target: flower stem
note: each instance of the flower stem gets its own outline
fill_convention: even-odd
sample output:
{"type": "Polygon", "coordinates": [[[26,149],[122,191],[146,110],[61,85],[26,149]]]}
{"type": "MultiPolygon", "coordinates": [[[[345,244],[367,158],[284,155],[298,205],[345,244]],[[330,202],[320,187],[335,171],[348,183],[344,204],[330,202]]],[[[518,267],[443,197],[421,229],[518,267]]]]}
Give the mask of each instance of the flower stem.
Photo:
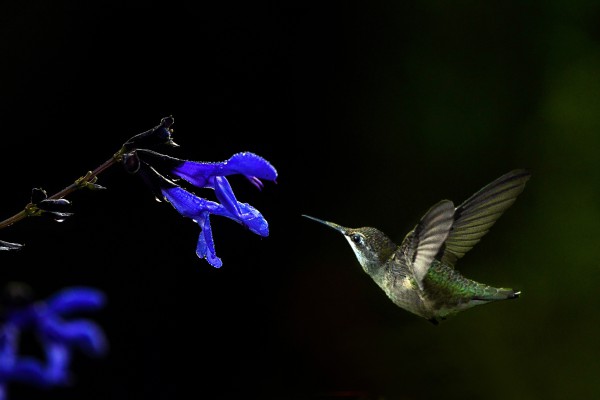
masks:
{"type": "MultiPolygon", "coordinates": [[[[97,176],[121,160],[124,151],[122,148],[119,152],[92,171],[89,172],[84,176],[78,179],[73,183],[56,193],[48,197],[50,199],[61,199],[82,188],[86,187],[88,183],[93,183],[97,176]]],[[[0,223],[0,229],[5,228],[33,214],[28,211],[32,208],[32,203],[28,203],[23,210],[8,218],[1,222],[0,223]]]]}
{"type": "MultiPolygon", "coordinates": [[[[117,159],[114,157],[106,161],[94,170],[86,174],[85,176],[78,179],[73,183],[55,194],[48,197],[50,199],[58,199],[63,198],[67,196],[75,191],[84,187],[88,183],[93,181],[95,177],[116,163],[117,159]]],[[[0,228],[3,228],[2,223],[0,223],[0,228]]]]}
{"type": "Polygon", "coordinates": [[[12,216],[1,222],[0,223],[0,229],[11,225],[23,219],[28,216],[28,213],[24,210],[23,210],[18,213],[12,216]]]}

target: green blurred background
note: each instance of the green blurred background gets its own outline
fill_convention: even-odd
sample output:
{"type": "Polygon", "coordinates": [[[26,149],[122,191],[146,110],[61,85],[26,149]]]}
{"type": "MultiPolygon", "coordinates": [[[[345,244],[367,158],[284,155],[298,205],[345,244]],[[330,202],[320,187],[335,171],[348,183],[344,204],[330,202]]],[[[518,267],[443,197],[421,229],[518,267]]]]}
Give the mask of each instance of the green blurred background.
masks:
{"type": "Polygon", "coordinates": [[[128,137],[155,126],[166,114],[175,116],[175,156],[206,161],[221,161],[238,151],[251,150],[271,161],[279,171],[279,180],[259,192],[241,179],[231,178],[237,197],[257,207],[270,223],[271,235],[261,240],[229,220],[212,218],[217,251],[225,265],[217,271],[194,255],[198,227],[164,204],[157,204],[141,182],[117,169],[106,172],[99,181],[108,191],[72,195],[76,217],[60,225],[28,220],[4,231],[1,239],[26,243],[26,251],[3,256],[0,280],[27,280],[42,297],[66,285],[85,284],[105,289],[110,304],[94,318],[104,325],[112,347],[105,360],[74,359],[75,386],[47,391],[14,385],[10,398],[163,399],[259,398],[264,399],[545,399],[600,397],[600,303],[597,255],[600,241],[600,3],[591,1],[549,2],[345,2],[280,4],[169,6],[148,2],[144,6],[33,1],[4,3],[0,8],[0,113],[2,120],[3,217],[22,209],[34,185],[55,192],[111,156],[128,137]],[[301,217],[303,213],[351,227],[376,226],[399,242],[430,206],[445,197],[459,203],[484,185],[511,169],[523,167],[533,172],[524,192],[479,244],[456,265],[465,276],[492,285],[521,289],[521,299],[473,308],[436,327],[393,305],[360,268],[346,241],[336,233],[301,217]]]}

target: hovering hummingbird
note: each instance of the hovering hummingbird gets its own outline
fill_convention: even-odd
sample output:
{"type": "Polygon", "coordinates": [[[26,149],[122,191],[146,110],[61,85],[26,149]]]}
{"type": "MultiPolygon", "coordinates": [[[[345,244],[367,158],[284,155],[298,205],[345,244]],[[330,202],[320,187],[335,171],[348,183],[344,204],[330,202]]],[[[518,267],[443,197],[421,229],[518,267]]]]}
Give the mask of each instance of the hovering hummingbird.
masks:
{"type": "Polygon", "coordinates": [[[436,325],[447,317],[474,306],[500,300],[517,298],[521,293],[508,288],[498,288],[479,283],[464,277],[454,268],[456,261],[465,255],[488,231],[505,210],[512,205],[530,177],[530,173],[522,168],[505,174],[481,189],[456,208],[451,200],[442,200],[429,209],[413,229],[405,237],[399,246],[381,231],[373,227],[347,228],[331,222],[318,219],[307,215],[303,216],[326,225],[342,233],[348,241],[363,269],[396,305],[428,320],[436,325]]]}

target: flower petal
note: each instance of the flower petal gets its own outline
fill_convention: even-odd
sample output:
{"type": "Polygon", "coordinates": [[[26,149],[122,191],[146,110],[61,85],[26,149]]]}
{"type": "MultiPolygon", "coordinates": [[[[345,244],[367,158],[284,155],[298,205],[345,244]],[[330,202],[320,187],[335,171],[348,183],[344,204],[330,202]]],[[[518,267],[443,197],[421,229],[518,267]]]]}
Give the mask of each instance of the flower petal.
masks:
{"type": "Polygon", "coordinates": [[[5,365],[0,366],[0,381],[3,382],[13,381],[31,384],[40,387],[44,387],[48,386],[48,381],[46,376],[45,369],[41,361],[38,360],[31,357],[21,357],[14,362],[14,364],[9,367],[3,366],[5,365]]]}
{"type": "Polygon", "coordinates": [[[71,355],[69,349],[66,345],[47,341],[43,345],[46,353],[47,361],[47,366],[45,372],[45,376],[47,381],[55,385],[67,385],[70,381],[69,367],[71,359],[71,355]]]}
{"type": "Polygon", "coordinates": [[[92,288],[80,287],[70,287],[72,288],[67,288],[55,294],[47,300],[47,304],[50,309],[57,314],[64,315],[75,312],[93,310],[97,310],[101,308],[105,305],[106,299],[105,295],[100,291],[92,288]]]}
{"type": "MultiPolygon", "coordinates": [[[[268,236],[269,233],[268,224],[260,212],[253,207],[246,203],[235,202],[240,213],[237,213],[234,209],[233,212],[218,203],[203,199],[177,186],[170,188],[162,189],[163,194],[179,213],[185,217],[191,218],[199,222],[206,218],[202,215],[206,212],[212,214],[227,217],[245,226],[254,233],[263,236],[268,236]]],[[[230,196],[226,193],[220,193],[224,196],[230,196]]],[[[229,197],[227,201],[232,200],[229,197]]]]}
{"type": "Polygon", "coordinates": [[[250,205],[246,203],[238,203],[239,206],[242,212],[241,216],[237,221],[245,226],[252,232],[261,236],[266,237],[269,235],[269,228],[268,223],[265,219],[260,212],[250,205]]]}
{"type": "Polygon", "coordinates": [[[229,182],[226,177],[222,176],[217,176],[210,179],[214,182],[215,194],[220,203],[225,207],[228,212],[235,216],[241,216],[241,211],[238,205],[238,202],[233,192],[233,190],[229,182]]]}
{"type": "Polygon", "coordinates": [[[225,216],[236,221],[245,226],[253,232],[262,236],[268,236],[268,224],[261,214],[258,210],[246,203],[242,203],[238,202],[228,181],[225,177],[214,177],[215,185],[215,193],[218,199],[228,212],[229,214],[225,216]]]}
{"type": "Polygon", "coordinates": [[[18,343],[18,336],[19,332],[17,328],[12,324],[7,323],[3,325],[0,331],[0,370],[1,370],[13,365],[16,359],[18,343]]]}
{"type": "Polygon", "coordinates": [[[249,178],[253,177],[257,179],[275,180],[277,176],[275,168],[267,161],[263,158],[253,153],[247,152],[234,154],[229,160],[222,162],[201,162],[181,160],[181,164],[172,166],[169,173],[185,180],[199,188],[212,187],[208,178],[212,176],[224,176],[236,174],[241,174],[249,178]]]}
{"type": "Polygon", "coordinates": [[[212,234],[212,230],[210,224],[209,213],[203,213],[202,217],[197,220],[201,230],[198,241],[196,253],[201,258],[205,258],[209,263],[211,265],[216,268],[220,268],[222,265],[222,260],[218,257],[216,255],[212,234]]]}
{"type": "Polygon", "coordinates": [[[215,202],[201,198],[189,192],[178,186],[173,187],[161,188],[161,192],[167,200],[182,216],[194,219],[199,218],[202,212],[208,212],[216,214],[224,214],[223,206],[215,202]]]}
{"type": "Polygon", "coordinates": [[[12,307],[6,311],[6,320],[12,324],[20,329],[24,329],[29,327],[35,323],[39,312],[39,310],[44,307],[37,304],[35,305],[19,307],[20,306],[12,307]]]}
{"type": "Polygon", "coordinates": [[[262,179],[273,181],[277,178],[277,171],[267,160],[251,152],[242,152],[233,155],[228,161],[226,170],[231,172],[229,173],[239,173],[248,176],[256,177],[262,179]]]}
{"type": "Polygon", "coordinates": [[[106,338],[100,327],[95,323],[91,321],[83,319],[74,321],[64,321],[53,315],[48,314],[40,318],[39,325],[40,332],[45,339],[78,347],[89,355],[98,356],[105,354],[108,347],[106,338]]]}

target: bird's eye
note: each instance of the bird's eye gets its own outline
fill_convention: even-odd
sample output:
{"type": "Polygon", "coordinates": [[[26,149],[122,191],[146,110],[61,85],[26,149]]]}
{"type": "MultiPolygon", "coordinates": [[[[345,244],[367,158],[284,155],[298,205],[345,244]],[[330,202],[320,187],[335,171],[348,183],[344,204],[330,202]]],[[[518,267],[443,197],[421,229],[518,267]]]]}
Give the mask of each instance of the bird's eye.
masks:
{"type": "Polygon", "coordinates": [[[353,242],[358,244],[361,243],[362,239],[361,235],[357,234],[353,234],[351,237],[351,239],[353,242]]]}

